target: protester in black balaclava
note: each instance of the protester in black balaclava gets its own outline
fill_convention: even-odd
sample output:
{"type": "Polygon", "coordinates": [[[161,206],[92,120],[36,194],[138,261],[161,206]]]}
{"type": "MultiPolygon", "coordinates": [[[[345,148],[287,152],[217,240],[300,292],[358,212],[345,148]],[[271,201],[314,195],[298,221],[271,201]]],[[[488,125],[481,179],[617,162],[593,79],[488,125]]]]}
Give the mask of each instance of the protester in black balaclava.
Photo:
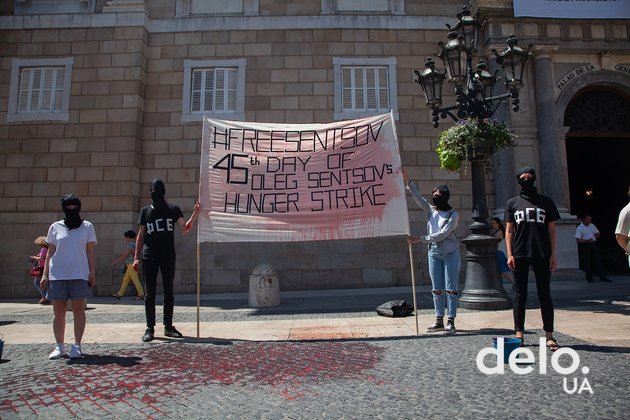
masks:
{"type": "Polygon", "coordinates": [[[516,176],[518,184],[521,188],[520,195],[528,197],[529,196],[533,196],[537,194],[537,190],[535,185],[536,177],[535,170],[529,166],[525,166],[517,170],[516,176]],[[521,179],[521,176],[526,173],[533,175],[524,179],[521,179]]]}
{"type": "Polygon", "coordinates": [[[554,309],[550,288],[551,272],[557,269],[556,246],[556,221],[560,219],[560,215],[552,199],[537,192],[535,185],[535,170],[527,165],[516,172],[516,177],[521,189],[520,195],[507,200],[505,207],[507,265],[514,273],[513,315],[515,335],[523,344],[530,268],[534,271],[537,292],[546,340],[546,347],[552,351],[558,350],[559,346],[553,335],[554,327],[554,309]]]}
{"type": "Polygon", "coordinates": [[[145,313],[147,324],[147,328],[142,338],[143,343],[154,340],[156,317],[155,303],[157,290],[157,277],[160,272],[162,277],[164,310],[163,311],[164,336],[174,338],[181,338],[182,334],[173,325],[174,299],[174,280],[176,269],[176,258],[174,232],[176,225],[185,236],[191,230],[200,210],[200,204],[196,202],[191,216],[188,222],[184,222],[183,213],[179,206],[173,203],[168,203],[165,199],[165,185],[160,179],[154,179],[150,185],[151,204],[142,208],[138,222],[139,226],[136,242],[133,267],[137,272],[141,261],[143,281],[146,287],[145,300],[145,313]]]}
{"type": "Polygon", "coordinates": [[[432,201],[434,205],[438,210],[447,211],[452,208],[448,202],[450,195],[450,191],[446,185],[441,185],[433,190],[432,195],[432,201]]]}
{"type": "Polygon", "coordinates": [[[79,197],[74,194],[69,194],[61,198],[61,204],[64,214],[64,218],[55,222],[49,227],[46,239],[48,250],[40,283],[40,287],[46,291],[46,299],[52,301],[54,318],[53,323],[53,331],[56,343],[55,347],[49,355],[49,359],[61,359],[66,355],[65,336],[66,316],[69,300],[71,305],[73,316],[75,342],[70,347],[68,354],[70,359],[77,359],[82,357],[81,344],[86,325],[85,309],[87,301],[92,295],[92,288],[96,283],[96,258],[94,249],[97,243],[95,229],[91,222],[80,217],[81,203],[79,197]]]}
{"type": "Polygon", "coordinates": [[[427,215],[427,234],[419,237],[409,235],[408,240],[409,245],[421,242],[427,243],[428,249],[427,253],[429,273],[432,285],[432,294],[436,318],[435,323],[427,328],[427,332],[443,332],[450,335],[456,333],[455,318],[457,313],[460,260],[459,245],[455,232],[459,219],[458,213],[449,205],[450,191],[446,185],[440,185],[432,190],[432,205],[419,191],[416,183],[411,181],[407,172],[403,169],[403,179],[414,200],[427,215]],[[447,320],[444,324],[445,303],[448,303],[447,320]]]}
{"type": "Polygon", "coordinates": [[[153,206],[157,208],[163,208],[167,207],[167,203],[165,200],[165,186],[162,180],[158,179],[154,179],[151,183],[150,190],[150,194],[153,206]]]}
{"type": "Polygon", "coordinates": [[[61,200],[62,207],[64,214],[64,223],[70,230],[75,229],[81,226],[83,220],[80,216],[81,206],[81,202],[79,197],[74,194],[64,196],[61,200]],[[67,207],[75,205],[77,207],[72,209],[67,207]]]}

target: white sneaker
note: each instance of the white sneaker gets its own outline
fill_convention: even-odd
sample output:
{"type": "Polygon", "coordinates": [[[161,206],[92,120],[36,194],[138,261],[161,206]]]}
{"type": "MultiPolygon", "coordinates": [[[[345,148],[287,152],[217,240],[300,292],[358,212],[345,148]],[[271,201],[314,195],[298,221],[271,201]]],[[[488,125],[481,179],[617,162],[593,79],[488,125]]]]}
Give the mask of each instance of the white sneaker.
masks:
{"type": "Polygon", "coordinates": [[[73,344],[70,349],[69,354],[70,359],[77,359],[81,357],[82,355],[81,348],[80,344],[73,344]]]}
{"type": "Polygon", "coordinates": [[[54,350],[50,353],[49,358],[50,359],[58,359],[64,356],[65,352],[65,346],[62,344],[57,344],[54,350]]]}
{"type": "Polygon", "coordinates": [[[456,333],[456,329],[454,325],[454,323],[450,323],[450,322],[446,325],[444,333],[447,335],[453,335],[456,333]]]}

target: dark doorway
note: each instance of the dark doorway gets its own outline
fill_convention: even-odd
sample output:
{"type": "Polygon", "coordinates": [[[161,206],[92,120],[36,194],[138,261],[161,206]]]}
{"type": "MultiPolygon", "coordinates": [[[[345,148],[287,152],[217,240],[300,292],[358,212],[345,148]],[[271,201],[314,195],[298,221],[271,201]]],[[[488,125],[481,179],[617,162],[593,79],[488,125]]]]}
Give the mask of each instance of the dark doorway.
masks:
{"type": "Polygon", "coordinates": [[[565,122],[570,128],[566,141],[566,145],[570,193],[571,213],[579,218],[585,213],[591,214],[593,222],[601,232],[599,245],[606,271],[610,273],[628,273],[628,261],[623,251],[616,242],[614,232],[619,212],[628,202],[627,190],[630,183],[630,173],[627,163],[630,153],[630,133],[628,129],[630,109],[630,102],[622,96],[611,92],[591,89],[577,96],[567,108],[565,122]],[[615,104],[616,112],[607,113],[596,107],[598,103],[609,110],[611,105],[615,104]],[[622,117],[627,119],[623,122],[608,120],[622,117]]]}

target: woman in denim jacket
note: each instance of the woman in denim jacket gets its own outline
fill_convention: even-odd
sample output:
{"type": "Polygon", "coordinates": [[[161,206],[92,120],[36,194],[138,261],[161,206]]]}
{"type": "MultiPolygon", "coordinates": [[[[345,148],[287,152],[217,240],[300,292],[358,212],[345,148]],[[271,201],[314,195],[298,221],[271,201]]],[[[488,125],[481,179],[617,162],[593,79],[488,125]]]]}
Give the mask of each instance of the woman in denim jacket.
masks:
{"type": "Polygon", "coordinates": [[[418,190],[416,184],[410,181],[407,171],[403,170],[404,181],[414,200],[427,215],[427,235],[419,237],[409,236],[408,241],[411,245],[420,242],[428,242],[428,262],[429,272],[432,283],[432,290],[436,319],[435,323],[427,328],[427,332],[434,332],[443,331],[447,334],[456,334],[455,322],[458,300],[458,291],[460,264],[459,242],[456,237],[455,232],[459,219],[459,215],[448,203],[450,193],[447,186],[443,185],[433,189],[432,194],[432,205],[426,200],[418,190]],[[445,327],[444,323],[445,294],[448,302],[448,320],[445,327]]]}

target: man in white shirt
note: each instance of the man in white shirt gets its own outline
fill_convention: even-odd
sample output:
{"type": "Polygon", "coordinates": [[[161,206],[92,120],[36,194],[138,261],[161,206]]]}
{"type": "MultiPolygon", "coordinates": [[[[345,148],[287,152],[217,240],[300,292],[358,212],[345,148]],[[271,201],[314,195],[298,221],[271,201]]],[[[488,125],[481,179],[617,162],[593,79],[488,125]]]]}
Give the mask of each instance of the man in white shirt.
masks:
{"type": "MultiPolygon", "coordinates": [[[[620,211],[618,218],[618,222],[615,230],[615,234],[617,242],[627,255],[629,255],[629,251],[628,247],[629,243],[630,227],[630,202],[620,211]]],[[[628,195],[630,198],[630,185],[628,188],[628,195]]],[[[630,264],[630,255],[628,258],[629,266],[630,264]]]]}
{"type": "Polygon", "coordinates": [[[586,282],[592,282],[593,275],[593,271],[595,271],[603,283],[612,281],[606,277],[597,244],[597,240],[601,234],[594,224],[591,223],[592,219],[589,214],[584,214],[582,222],[576,229],[575,236],[578,247],[578,254],[580,262],[580,268],[585,272],[586,282]]]}

